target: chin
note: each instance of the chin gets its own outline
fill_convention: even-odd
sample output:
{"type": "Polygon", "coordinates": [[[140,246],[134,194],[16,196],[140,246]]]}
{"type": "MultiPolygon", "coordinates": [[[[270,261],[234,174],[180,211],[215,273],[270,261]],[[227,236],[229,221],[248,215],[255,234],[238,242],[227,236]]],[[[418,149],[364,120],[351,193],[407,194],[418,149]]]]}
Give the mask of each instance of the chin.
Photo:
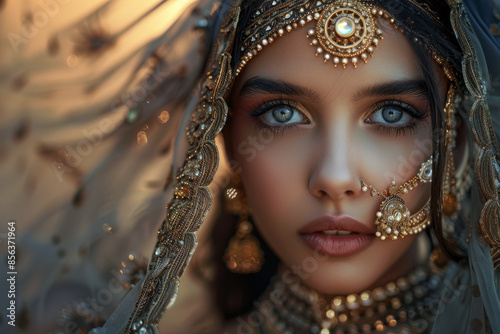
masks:
{"type": "Polygon", "coordinates": [[[303,280],[303,283],[312,289],[327,295],[345,295],[353,293],[359,293],[373,286],[379,279],[383,273],[383,269],[377,265],[378,268],[371,268],[371,266],[357,263],[345,263],[323,263],[319,265],[316,272],[303,280]]]}
{"type": "MultiPolygon", "coordinates": [[[[347,256],[335,257],[315,254],[314,261],[303,260],[301,268],[293,265],[289,268],[300,278],[305,285],[318,292],[328,295],[343,295],[357,293],[383,285],[405,274],[413,268],[411,259],[413,252],[414,238],[406,238],[397,242],[391,241],[376,241],[371,246],[359,253],[347,256]]],[[[304,259],[313,258],[309,256],[304,259]]]]}

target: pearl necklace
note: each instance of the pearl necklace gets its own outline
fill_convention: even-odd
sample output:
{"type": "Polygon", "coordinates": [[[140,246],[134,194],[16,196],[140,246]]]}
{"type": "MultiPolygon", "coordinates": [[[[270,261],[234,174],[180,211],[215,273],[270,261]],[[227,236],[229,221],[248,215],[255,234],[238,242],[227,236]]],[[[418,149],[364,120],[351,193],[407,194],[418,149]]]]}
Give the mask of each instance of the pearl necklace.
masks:
{"type": "Polygon", "coordinates": [[[390,333],[423,333],[430,325],[434,317],[440,300],[439,295],[439,287],[443,284],[441,275],[430,272],[430,268],[418,267],[408,275],[371,290],[366,290],[359,294],[350,294],[346,296],[337,296],[328,301],[320,294],[297,282],[296,278],[292,279],[281,270],[272,280],[270,286],[259,300],[260,304],[266,303],[273,306],[264,315],[264,322],[260,329],[265,334],[293,334],[298,330],[314,334],[345,334],[385,332],[390,333]]]}

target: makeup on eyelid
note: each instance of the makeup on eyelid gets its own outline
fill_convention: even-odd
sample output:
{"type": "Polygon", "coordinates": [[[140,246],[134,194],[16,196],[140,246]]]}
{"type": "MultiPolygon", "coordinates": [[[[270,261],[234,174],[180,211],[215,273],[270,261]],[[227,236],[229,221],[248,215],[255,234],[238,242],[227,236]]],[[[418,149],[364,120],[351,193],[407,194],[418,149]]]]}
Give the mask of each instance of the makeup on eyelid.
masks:
{"type": "MultiPolygon", "coordinates": [[[[377,103],[370,108],[361,116],[361,120],[368,124],[375,126],[377,131],[383,130],[387,133],[391,135],[395,132],[397,136],[401,134],[405,134],[407,129],[414,134],[417,128],[417,122],[424,120],[429,112],[421,112],[408,103],[396,100],[386,100],[377,103]],[[395,120],[386,119],[386,117],[394,114],[388,113],[383,113],[387,110],[398,113],[400,117],[395,120]],[[382,119],[374,120],[374,116],[380,111],[382,111],[382,119]],[[402,118],[406,122],[398,123],[402,118]]],[[[246,112],[257,121],[256,126],[270,130],[277,134],[282,134],[287,129],[295,129],[297,125],[307,125],[311,128],[312,118],[310,115],[305,115],[304,107],[299,103],[293,100],[287,99],[271,99],[270,101],[258,104],[257,107],[251,108],[246,112]],[[296,120],[291,122],[294,118],[296,120]]]]}

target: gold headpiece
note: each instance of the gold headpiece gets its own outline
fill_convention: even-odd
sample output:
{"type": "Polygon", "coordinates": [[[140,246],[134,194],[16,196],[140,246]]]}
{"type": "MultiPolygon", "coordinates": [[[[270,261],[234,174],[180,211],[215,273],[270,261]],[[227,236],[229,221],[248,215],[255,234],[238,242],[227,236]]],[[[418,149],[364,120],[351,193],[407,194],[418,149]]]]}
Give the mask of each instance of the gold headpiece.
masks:
{"type": "MultiPolygon", "coordinates": [[[[383,37],[382,31],[378,26],[378,21],[381,17],[389,22],[397,29],[403,32],[416,41],[421,42],[425,37],[418,34],[410,36],[406,30],[386,11],[374,5],[371,0],[362,1],[342,0],[333,1],[323,0],[313,1],[303,0],[299,1],[277,0],[268,0],[252,13],[248,25],[244,28],[242,41],[239,50],[241,55],[237,64],[236,75],[238,75],[248,62],[262,50],[281,36],[316,20],[316,27],[308,30],[307,37],[311,38],[310,44],[315,48],[316,56],[322,55],[325,63],[332,63],[336,68],[340,63],[344,69],[350,63],[355,67],[362,61],[366,63],[383,37]]],[[[445,58],[433,49],[429,42],[425,44],[435,60],[442,66],[450,80],[455,81],[455,78],[445,58]]],[[[426,14],[431,19],[442,24],[436,14],[426,5],[419,4],[415,1],[409,1],[420,11],[426,14]]]]}
{"type": "Polygon", "coordinates": [[[237,76],[248,61],[266,46],[274,42],[277,38],[294,29],[304,26],[309,22],[316,20],[316,28],[308,30],[307,37],[312,37],[311,45],[315,47],[316,56],[322,54],[325,62],[332,61],[335,67],[340,63],[345,69],[347,64],[352,63],[355,68],[360,60],[366,63],[369,56],[371,56],[382,37],[382,31],[377,24],[378,18],[385,18],[397,27],[394,20],[383,9],[356,1],[318,1],[314,3],[306,1],[291,2],[272,0],[264,3],[253,15],[253,21],[244,32],[245,38],[241,45],[242,56],[236,71],[237,76]]]}

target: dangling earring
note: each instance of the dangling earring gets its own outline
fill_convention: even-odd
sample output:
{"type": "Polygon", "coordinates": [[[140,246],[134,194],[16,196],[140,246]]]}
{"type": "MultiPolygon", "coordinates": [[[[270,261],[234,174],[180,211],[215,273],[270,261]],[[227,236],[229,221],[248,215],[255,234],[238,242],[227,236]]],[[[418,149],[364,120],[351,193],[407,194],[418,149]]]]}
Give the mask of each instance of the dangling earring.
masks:
{"type": "Polygon", "coordinates": [[[410,234],[415,234],[420,232],[430,224],[429,217],[430,199],[421,210],[412,215],[408,209],[405,202],[400,196],[400,194],[405,194],[417,187],[419,182],[424,183],[431,182],[432,178],[432,155],[427,161],[423,162],[418,174],[398,187],[394,180],[389,188],[381,192],[377,191],[373,186],[365,184],[367,183],[360,179],[362,192],[370,191],[371,197],[380,196],[384,198],[376,215],[375,225],[377,226],[376,236],[383,240],[389,239],[396,240],[400,237],[403,238],[410,234]]]}
{"type": "Polygon", "coordinates": [[[456,182],[454,160],[452,149],[448,149],[447,151],[445,172],[444,176],[443,203],[443,214],[450,219],[454,220],[458,206],[458,201],[456,191],[456,182]]]}
{"type": "Polygon", "coordinates": [[[249,211],[243,191],[240,187],[235,186],[227,189],[226,194],[226,209],[231,213],[240,215],[236,233],[230,240],[224,256],[224,260],[229,271],[235,273],[246,274],[259,272],[264,262],[264,254],[260,246],[259,240],[252,234],[253,226],[249,219],[249,211]]]}
{"type": "Polygon", "coordinates": [[[455,234],[455,225],[464,200],[467,193],[470,189],[475,176],[474,168],[469,163],[469,146],[465,145],[463,155],[459,164],[455,167],[454,152],[456,146],[457,126],[455,105],[461,105],[461,97],[456,94],[456,89],[452,84],[448,90],[447,102],[444,111],[446,126],[446,152],[445,154],[446,160],[444,172],[443,193],[443,234],[446,239],[451,240],[455,240],[457,236],[455,234]]]}
{"type": "Polygon", "coordinates": [[[443,200],[443,212],[445,216],[453,220],[454,220],[459,206],[457,195],[455,171],[454,156],[453,151],[456,146],[456,118],[453,106],[455,102],[455,92],[453,86],[451,86],[448,92],[447,101],[444,111],[446,126],[446,164],[444,173],[443,200]]]}

